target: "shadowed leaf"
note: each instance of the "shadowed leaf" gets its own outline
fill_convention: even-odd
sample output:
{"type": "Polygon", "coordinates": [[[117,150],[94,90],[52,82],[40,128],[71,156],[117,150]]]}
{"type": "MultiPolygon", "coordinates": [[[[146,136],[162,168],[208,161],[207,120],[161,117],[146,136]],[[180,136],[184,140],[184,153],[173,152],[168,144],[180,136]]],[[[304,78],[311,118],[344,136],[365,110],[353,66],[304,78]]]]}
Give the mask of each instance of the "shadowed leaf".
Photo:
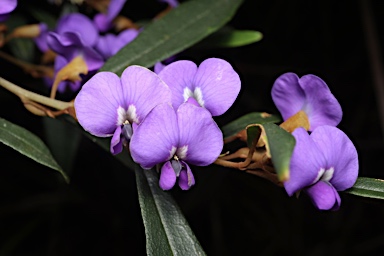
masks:
{"type": "Polygon", "coordinates": [[[24,155],[34,160],[39,163],[51,168],[59,172],[67,182],[69,182],[69,178],[52,156],[49,150],[43,142],[38,137],[27,130],[8,121],[4,119],[0,118],[0,141],[6,145],[14,149],[24,155]]]}

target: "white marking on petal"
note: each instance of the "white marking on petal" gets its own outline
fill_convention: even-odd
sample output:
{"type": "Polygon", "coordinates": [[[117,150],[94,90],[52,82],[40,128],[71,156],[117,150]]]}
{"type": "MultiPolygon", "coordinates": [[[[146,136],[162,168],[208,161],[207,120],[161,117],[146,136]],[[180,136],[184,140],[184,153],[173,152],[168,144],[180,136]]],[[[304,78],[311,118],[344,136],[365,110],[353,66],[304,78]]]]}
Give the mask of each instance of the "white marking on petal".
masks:
{"type": "Polygon", "coordinates": [[[194,97],[194,93],[192,92],[190,88],[186,87],[185,86],[183,93],[184,102],[185,102],[189,99],[187,98],[194,97]]]}
{"type": "Polygon", "coordinates": [[[119,126],[123,124],[127,119],[127,114],[124,108],[120,106],[119,107],[117,110],[117,114],[118,116],[117,121],[117,125],[119,126]]]}
{"type": "Polygon", "coordinates": [[[318,173],[317,176],[312,183],[313,184],[314,184],[320,180],[320,179],[323,175],[325,171],[325,169],[323,168],[321,168],[318,173]]]}
{"type": "Polygon", "coordinates": [[[204,107],[204,103],[205,103],[203,99],[203,95],[201,90],[200,87],[196,87],[194,91],[194,97],[199,104],[203,107],[204,107]]]}
{"type": "Polygon", "coordinates": [[[313,184],[314,184],[320,180],[323,181],[327,182],[332,179],[334,171],[334,168],[332,167],[326,170],[323,168],[320,169],[317,176],[312,183],[313,184]]]}
{"type": "Polygon", "coordinates": [[[170,149],[170,154],[169,159],[172,159],[176,152],[177,148],[174,146],[173,145],[171,151],[170,149]]]}
{"type": "Polygon", "coordinates": [[[332,179],[334,172],[334,168],[332,167],[326,170],[325,171],[321,179],[322,181],[326,181],[327,182],[332,179]]]}
{"type": "Polygon", "coordinates": [[[136,122],[134,123],[139,123],[138,116],[137,118],[136,108],[133,104],[129,105],[127,112],[128,119],[131,123],[136,122]]]}
{"type": "Polygon", "coordinates": [[[177,149],[176,155],[177,155],[179,159],[185,159],[187,155],[188,147],[188,145],[184,145],[186,146],[182,146],[182,147],[177,149]]]}

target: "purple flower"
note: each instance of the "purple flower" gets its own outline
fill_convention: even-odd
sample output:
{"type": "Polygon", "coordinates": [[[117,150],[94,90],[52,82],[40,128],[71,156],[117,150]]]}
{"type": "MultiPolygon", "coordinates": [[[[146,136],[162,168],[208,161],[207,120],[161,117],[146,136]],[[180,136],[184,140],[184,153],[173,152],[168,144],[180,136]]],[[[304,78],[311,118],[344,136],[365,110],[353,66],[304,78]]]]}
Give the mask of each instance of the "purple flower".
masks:
{"type": "Polygon", "coordinates": [[[223,145],[223,137],[221,132],[217,125],[212,118],[210,113],[205,109],[188,102],[182,104],[176,111],[167,103],[159,105],[152,110],[141,124],[136,129],[132,137],[130,145],[130,149],[133,160],[138,163],[145,169],[151,168],[157,164],[165,163],[161,166],[160,187],[165,190],[171,189],[176,182],[177,176],[179,179],[179,186],[184,190],[189,189],[195,182],[193,175],[188,163],[199,166],[205,166],[214,162],[221,152],[223,145]]]}
{"type": "Polygon", "coordinates": [[[342,118],[342,110],[340,105],[337,100],[333,95],[324,81],[315,75],[306,75],[300,78],[295,73],[286,73],[277,78],[272,89],[272,99],[280,112],[284,120],[286,120],[300,111],[304,111],[308,117],[311,131],[322,125],[326,125],[337,126],[342,118]]]}
{"type": "Polygon", "coordinates": [[[2,0],[0,4],[0,22],[1,22],[5,21],[8,17],[10,12],[11,12],[16,8],[17,4],[17,0],[2,0]]]}
{"type": "Polygon", "coordinates": [[[205,108],[214,116],[219,116],[226,112],[233,104],[240,90],[241,84],[240,78],[229,63],[224,60],[215,58],[209,58],[201,63],[199,67],[194,63],[186,60],[173,62],[164,68],[159,74],[159,75],[171,89],[172,93],[172,106],[176,109],[184,102],[185,102],[191,97],[195,99],[199,104],[201,106],[205,108]]]}
{"type": "Polygon", "coordinates": [[[158,1],[166,3],[173,8],[176,8],[179,4],[180,3],[176,0],[160,0],[158,1]]]}
{"type": "Polygon", "coordinates": [[[99,38],[99,39],[95,47],[96,50],[102,55],[104,59],[107,59],[114,55],[123,47],[129,43],[136,38],[139,33],[139,31],[135,29],[126,29],[118,34],[118,35],[111,34],[107,34],[104,36],[99,38]]]}
{"type": "Polygon", "coordinates": [[[104,63],[102,56],[93,49],[99,37],[97,29],[92,22],[87,16],[77,13],[73,13],[65,16],[59,21],[55,32],[49,32],[47,36],[47,42],[49,47],[58,54],[66,58],[68,62],[77,56],[81,55],[84,59],[90,72],[99,69],[104,63]]]}
{"type": "Polygon", "coordinates": [[[113,136],[110,149],[113,154],[117,154],[121,152],[123,143],[131,138],[134,129],[154,107],[164,102],[169,102],[171,92],[165,83],[154,73],[148,69],[138,66],[129,66],[123,73],[120,79],[116,74],[109,72],[102,72],[98,73],[85,83],[76,98],[74,103],[77,117],[79,122],[85,130],[96,136],[103,137],[113,136]]]}
{"type": "Polygon", "coordinates": [[[127,0],[111,0],[106,14],[100,13],[94,16],[94,22],[97,28],[100,32],[105,32],[109,30],[113,27],[113,23],[112,23],[114,19],[119,13],[123,7],[126,1],[127,0]]]}
{"type": "Polygon", "coordinates": [[[338,210],[341,200],[337,191],[342,191],[353,186],[357,178],[358,172],[358,157],[356,149],[351,141],[342,131],[335,127],[331,126],[320,126],[309,135],[304,128],[298,128],[292,133],[296,140],[296,144],[293,153],[290,164],[290,179],[284,183],[287,193],[291,196],[296,192],[303,190],[307,193],[316,207],[321,210],[338,210]]]}
{"type": "Polygon", "coordinates": [[[47,42],[47,36],[50,31],[49,32],[48,26],[44,23],[40,23],[39,26],[40,32],[38,36],[34,38],[34,41],[37,46],[41,52],[45,52],[49,50],[49,48],[47,42]]]}

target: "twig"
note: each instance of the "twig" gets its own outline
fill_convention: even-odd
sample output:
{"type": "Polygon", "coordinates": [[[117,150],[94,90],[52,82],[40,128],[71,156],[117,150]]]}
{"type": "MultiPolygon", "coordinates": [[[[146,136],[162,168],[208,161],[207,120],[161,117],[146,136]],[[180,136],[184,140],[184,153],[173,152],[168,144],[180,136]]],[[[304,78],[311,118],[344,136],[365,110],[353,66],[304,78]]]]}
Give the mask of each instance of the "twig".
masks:
{"type": "Polygon", "coordinates": [[[73,107],[73,102],[66,102],[53,99],[31,92],[20,87],[8,81],[1,77],[0,78],[0,86],[1,86],[23,99],[28,99],[34,102],[36,102],[44,105],[50,107],[54,108],[58,110],[64,110],[73,107]]]}

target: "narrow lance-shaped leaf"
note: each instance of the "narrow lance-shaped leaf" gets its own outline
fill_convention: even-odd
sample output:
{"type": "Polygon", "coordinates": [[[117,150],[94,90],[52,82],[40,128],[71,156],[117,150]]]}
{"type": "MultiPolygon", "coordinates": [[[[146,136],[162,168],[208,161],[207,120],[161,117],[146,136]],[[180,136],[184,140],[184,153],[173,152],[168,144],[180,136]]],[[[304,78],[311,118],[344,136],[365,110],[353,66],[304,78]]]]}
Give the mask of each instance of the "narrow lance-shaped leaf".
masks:
{"type": "Polygon", "coordinates": [[[140,205],[145,228],[147,253],[149,255],[206,255],[193,233],[179,208],[169,193],[162,190],[158,185],[159,181],[155,170],[144,170],[137,166],[135,170],[140,205]]]}
{"type": "Polygon", "coordinates": [[[345,191],[347,193],[359,196],[364,197],[379,199],[384,199],[384,180],[371,178],[363,177],[359,177],[353,187],[345,191]]]}
{"type": "Polygon", "coordinates": [[[101,69],[103,71],[110,71],[119,74],[129,65],[133,64],[148,67],[152,66],[157,62],[165,59],[191,46],[217,30],[230,20],[243,0],[193,0],[180,5],[162,18],[154,22],[143,30],[136,39],[123,48],[114,56],[109,59],[101,69]]]}
{"type": "Polygon", "coordinates": [[[219,30],[213,34],[206,38],[196,45],[196,48],[213,48],[220,47],[224,48],[237,47],[248,45],[260,41],[263,37],[261,32],[250,30],[236,30],[232,28],[228,27],[223,27],[225,28],[219,30]]]}
{"type": "MultiPolygon", "coordinates": [[[[182,213],[170,194],[160,189],[158,182],[157,174],[152,170],[143,170],[132,161],[128,154],[122,153],[114,156],[129,169],[135,169],[139,199],[145,230],[147,242],[147,255],[205,255],[204,252],[189,226],[182,213]]],[[[105,151],[110,152],[110,138],[97,138],[84,131],[85,135],[94,142],[103,148],[105,151]]],[[[81,126],[75,125],[79,128],[81,126]]]]}
{"type": "Polygon", "coordinates": [[[6,145],[11,147],[19,152],[24,155],[34,160],[39,163],[51,168],[59,172],[67,182],[69,182],[69,178],[59,165],[57,163],[46,146],[41,139],[27,130],[8,121],[4,119],[0,118],[0,141],[6,145]]]}
{"type": "Polygon", "coordinates": [[[260,124],[272,122],[270,123],[276,123],[281,121],[281,118],[277,116],[262,112],[263,113],[257,112],[253,112],[245,115],[233,121],[222,127],[222,131],[225,139],[226,138],[227,138],[234,135],[242,130],[243,130],[250,124],[260,124]]]}

